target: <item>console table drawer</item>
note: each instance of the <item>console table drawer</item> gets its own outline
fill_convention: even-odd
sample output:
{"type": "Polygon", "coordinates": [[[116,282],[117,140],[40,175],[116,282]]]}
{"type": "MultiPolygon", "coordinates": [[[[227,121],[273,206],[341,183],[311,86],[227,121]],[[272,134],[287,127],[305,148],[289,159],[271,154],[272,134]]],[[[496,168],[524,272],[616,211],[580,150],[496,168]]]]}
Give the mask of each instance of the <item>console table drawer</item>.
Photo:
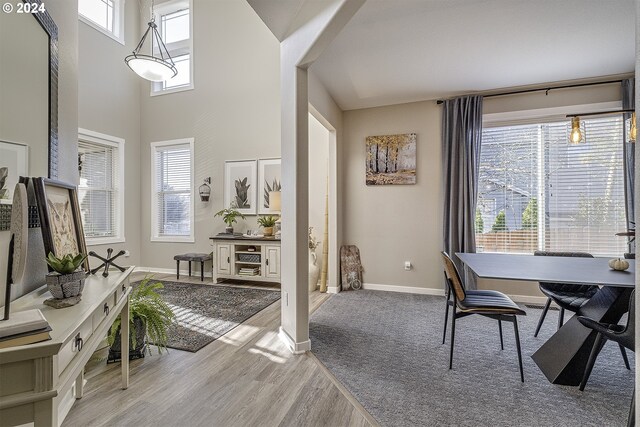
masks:
{"type": "Polygon", "coordinates": [[[112,311],[116,305],[118,301],[118,293],[116,290],[113,294],[106,298],[104,303],[100,308],[96,309],[91,318],[92,322],[92,331],[95,331],[98,327],[109,315],[112,311]]]}
{"type": "Polygon", "coordinates": [[[76,333],[70,339],[70,340],[63,345],[58,354],[58,372],[62,373],[76,355],[83,351],[84,344],[93,333],[93,325],[92,318],[88,318],[80,327],[76,333]]]}

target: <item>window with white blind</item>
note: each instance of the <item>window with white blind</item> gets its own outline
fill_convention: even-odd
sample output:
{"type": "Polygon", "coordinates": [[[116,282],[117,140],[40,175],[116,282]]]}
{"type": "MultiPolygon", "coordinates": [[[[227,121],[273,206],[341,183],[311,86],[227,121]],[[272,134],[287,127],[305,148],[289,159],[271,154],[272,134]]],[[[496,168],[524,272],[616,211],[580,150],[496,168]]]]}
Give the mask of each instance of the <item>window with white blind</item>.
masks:
{"type": "Polygon", "coordinates": [[[84,230],[88,245],[124,242],[124,196],[122,188],[124,163],[124,140],[122,139],[79,128],[78,155],[79,181],[78,196],[84,230]]]}
{"type": "Polygon", "coordinates": [[[90,26],[122,44],[124,44],[124,0],[78,0],[78,16],[80,20],[90,26]]]}
{"type": "Polygon", "coordinates": [[[483,128],[476,217],[476,241],[478,251],[528,253],[538,250],[559,251],[582,251],[591,253],[595,256],[620,256],[626,250],[626,240],[614,234],[626,229],[624,201],[623,146],[624,123],[621,116],[604,116],[583,119],[584,143],[569,144],[570,120],[545,123],[483,128]]]}
{"type": "Polygon", "coordinates": [[[151,143],[152,181],[152,224],[151,241],[194,242],[194,183],[193,179],[194,151],[194,138],[183,139],[151,143]]]}
{"type": "Polygon", "coordinates": [[[178,72],[176,76],[166,81],[152,83],[151,95],[156,95],[191,89],[193,88],[193,57],[191,0],[174,0],[155,6],[155,20],[162,38],[178,72]]]}

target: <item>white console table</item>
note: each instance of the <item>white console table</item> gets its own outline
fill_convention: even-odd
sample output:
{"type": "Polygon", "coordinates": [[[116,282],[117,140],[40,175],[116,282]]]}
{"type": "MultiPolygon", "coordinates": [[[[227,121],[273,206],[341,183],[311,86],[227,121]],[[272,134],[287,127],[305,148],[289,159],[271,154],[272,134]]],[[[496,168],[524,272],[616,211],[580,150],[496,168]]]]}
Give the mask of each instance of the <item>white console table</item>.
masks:
{"type": "Polygon", "coordinates": [[[216,282],[222,279],[230,279],[248,281],[275,282],[280,284],[280,240],[276,238],[231,236],[218,235],[210,238],[214,246],[214,281],[216,282]],[[253,276],[240,275],[240,268],[258,268],[258,274],[253,276]],[[248,251],[253,247],[255,251],[248,251]]]}
{"type": "MultiPolygon", "coordinates": [[[[129,267],[125,272],[111,271],[107,278],[97,275],[87,277],[81,300],[77,305],[59,310],[43,304],[44,300],[51,297],[46,285],[12,302],[10,311],[15,312],[36,308],[40,309],[52,328],[50,340],[33,344],[0,349],[0,426],[14,426],[32,422],[37,426],[59,427],[76,399],[82,398],[85,365],[106,336],[108,330],[118,314],[122,314],[122,336],[129,336],[129,277],[134,267],[129,267]]],[[[122,389],[128,388],[129,357],[122,357],[122,389]]],[[[129,355],[129,340],[122,339],[122,355],[129,355]]]]}

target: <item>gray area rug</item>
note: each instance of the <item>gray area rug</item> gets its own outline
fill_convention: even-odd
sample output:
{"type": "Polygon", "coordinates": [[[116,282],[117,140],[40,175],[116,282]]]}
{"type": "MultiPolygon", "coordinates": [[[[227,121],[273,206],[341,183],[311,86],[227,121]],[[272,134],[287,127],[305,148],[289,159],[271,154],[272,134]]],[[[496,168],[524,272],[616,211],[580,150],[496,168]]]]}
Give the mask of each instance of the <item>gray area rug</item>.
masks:
{"type": "MultiPolygon", "coordinates": [[[[445,345],[441,345],[445,303],[444,297],[363,290],[340,293],[329,298],[311,317],[310,328],[312,351],[318,358],[355,397],[373,417],[386,426],[625,426],[634,383],[634,372],[626,370],[616,343],[607,343],[599,356],[584,393],[576,387],[551,385],[530,357],[556,330],[558,311],[550,311],[537,339],[532,336],[542,310],[526,308],[527,315],[519,318],[525,377],[525,383],[520,382],[512,323],[503,323],[505,350],[501,352],[497,321],[474,315],[457,321],[453,370],[448,370],[449,334],[445,345]]],[[[629,352],[630,363],[633,367],[633,353],[629,352]]]]}
{"type": "Polygon", "coordinates": [[[265,308],[280,299],[280,291],[212,285],[182,283],[159,280],[165,287],[158,291],[173,309],[176,315],[177,323],[169,329],[168,347],[186,351],[195,352],[217,339],[265,308]]]}

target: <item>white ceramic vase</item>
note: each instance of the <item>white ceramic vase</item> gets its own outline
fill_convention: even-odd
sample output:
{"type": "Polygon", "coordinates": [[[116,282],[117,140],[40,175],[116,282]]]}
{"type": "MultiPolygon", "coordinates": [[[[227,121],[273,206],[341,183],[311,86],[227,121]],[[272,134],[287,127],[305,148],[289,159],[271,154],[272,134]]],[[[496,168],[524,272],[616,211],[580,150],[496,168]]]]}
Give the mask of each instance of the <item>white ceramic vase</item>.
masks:
{"type": "Polygon", "coordinates": [[[311,292],[316,290],[320,271],[320,266],[318,265],[317,258],[315,251],[310,249],[309,252],[309,291],[311,292]]]}

